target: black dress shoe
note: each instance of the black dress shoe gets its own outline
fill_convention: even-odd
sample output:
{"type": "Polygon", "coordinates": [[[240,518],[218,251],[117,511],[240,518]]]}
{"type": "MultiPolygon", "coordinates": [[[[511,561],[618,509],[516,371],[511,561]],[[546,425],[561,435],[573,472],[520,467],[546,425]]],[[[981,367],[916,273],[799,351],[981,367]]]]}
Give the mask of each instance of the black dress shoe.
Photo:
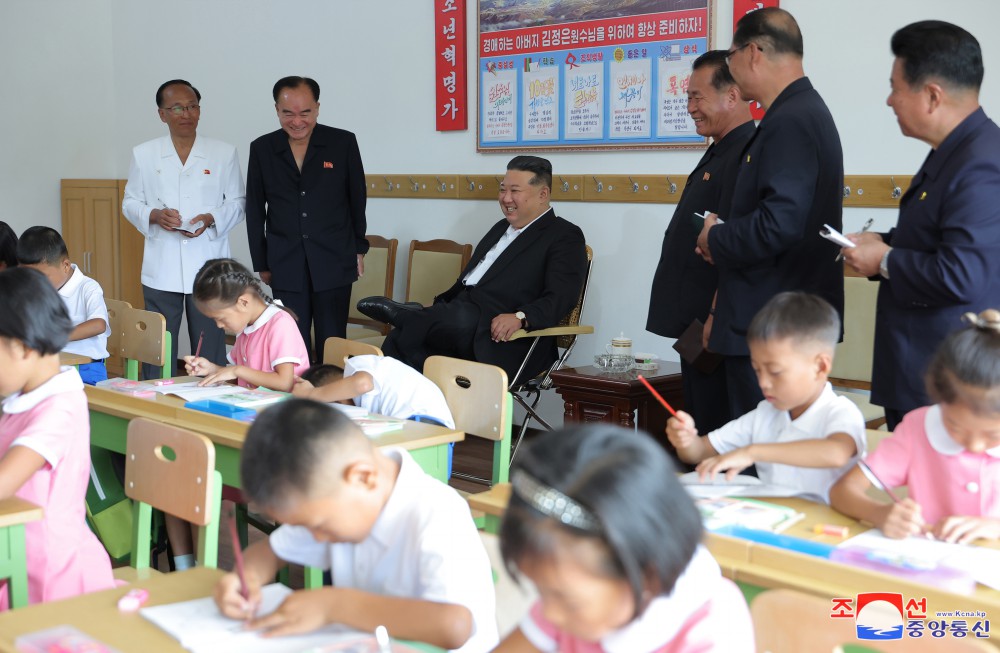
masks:
{"type": "Polygon", "coordinates": [[[372,319],[398,327],[398,316],[403,312],[415,312],[425,308],[420,303],[414,302],[400,303],[383,296],[373,296],[359,300],[357,304],[358,311],[372,319]]]}

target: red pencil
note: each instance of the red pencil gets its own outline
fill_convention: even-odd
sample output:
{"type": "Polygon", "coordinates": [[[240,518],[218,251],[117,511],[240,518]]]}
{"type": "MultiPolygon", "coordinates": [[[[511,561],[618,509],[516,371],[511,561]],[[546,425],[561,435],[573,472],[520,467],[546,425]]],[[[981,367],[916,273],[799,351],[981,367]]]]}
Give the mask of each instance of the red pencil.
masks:
{"type": "Polygon", "coordinates": [[[204,334],[204,331],[201,331],[196,349],[194,356],[195,358],[199,357],[202,346],[204,334]]]}
{"type": "Polygon", "coordinates": [[[646,387],[657,400],[675,417],[677,417],[677,413],[670,405],[653,387],[640,373],[636,376],[646,387]]]}
{"type": "Polygon", "coordinates": [[[236,572],[239,578],[241,585],[241,595],[245,600],[249,600],[249,590],[245,579],[244,566],[244,562],[237,530],[236,519],[234,513],[230,513],[229,520],[230,533],[232,540],[232,545],[235,561],[236,572]]]}

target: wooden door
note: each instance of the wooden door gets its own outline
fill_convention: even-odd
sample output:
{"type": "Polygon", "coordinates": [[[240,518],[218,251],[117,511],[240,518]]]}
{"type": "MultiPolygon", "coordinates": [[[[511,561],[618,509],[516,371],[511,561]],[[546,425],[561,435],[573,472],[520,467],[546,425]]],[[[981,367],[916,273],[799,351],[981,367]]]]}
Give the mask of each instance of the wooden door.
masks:
{"type": "Polygon", "coordinates": [[[120,299],[119,219],[120,206],[117,180],[62,180],[62,208],[63,236],[68,248],[71,260],[87,275],[100,283],[106,297],[120,299]]]}

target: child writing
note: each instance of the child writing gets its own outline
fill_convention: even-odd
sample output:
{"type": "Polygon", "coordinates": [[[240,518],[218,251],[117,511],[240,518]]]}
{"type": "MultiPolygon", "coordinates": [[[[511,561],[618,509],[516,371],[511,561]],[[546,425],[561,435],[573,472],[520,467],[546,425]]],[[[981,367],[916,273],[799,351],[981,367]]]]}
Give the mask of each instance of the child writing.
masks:
{"type": "Polygon", "coordinates": [[[20,265],[36,269],[46,276],[64,302],[74,327],[63,351],[88,357],[94,362],[80,365],[78,369],[83,382],[91,385],[108,378],[104,360],[108,357],[107,340],[111,333],[103,290],[98,282],[85,276],[76,265],[70,262],[65,242],[58,232],[48,227],[35,226],[26,230],[18,240],[17,255],[20,265]]]}
{"type": "Polygon", "coordinates": [[[820,297],[800,292],[784,292],[773,297],[751,321],[747,336],[752,364],[765,399],[755,409],[705,436],[699,436],[691,416],[681,411],[667,422],[667,436],[682,461],[694,464],[701,478],[713,478],[722,471],[730,478],[754,463],[762,482],[796,488],[804,497],[828,503],[828,488],[865,452],[865,422],[860,411],[849,399],[835,395],[828,380],[840,331],[840,318],[832,306],[820,297]]]}
{"type": "Polygon", "coordinates": [[[840,512],[876,525],[887,537],[902,538],[927,532],[948,542],[968,543],[978,538],[1000,539],[1000,359],[1000,311],[990,309],[978,315],[969,313],[963,318],[972,325],[947,337],[931,360],[926,375],[927,391],[936,404],[909,412],[889,438],[882,440],[865,461],[879,481],[891,488],[907,485],[909,496],[898,503],[885,504],[874,501],[864,493],[873,485],[858,466],[852,469],[831,488],[831,505],[840,512]]]}
{"type": "Polygon", "coordinates": [[[675,468],[664,450],[647,435],[608,425],[588,425],[545,434],[529,444],[511,470],[512,496],[499,534],[502,557],[512,576],[525,575],[538,589],[539,599],[516,629],[495,651],[506,653],[552,652],[557,651],[598,653],[623,651],[653,653],[709,652],[748,653],[754,650],[754,638],[746,601],[733,583],[722,577],[718,564],[701,544],[702,526],[697,508],[676,479],[675,468]]]}
{"type": "Polygon", "coordinates": [[[351,420],[328,405],[302,399],[290,399],[262,412],[247,433],[241,457],[241,475],[245,497],[282,525],[265,540],[256,542],[244,552],[244,575],[250,600],[243,600],[238,574],[229,573],[216,585],[215,598],[222,613],[235,619],[251,619],[247,626],[273,636],[306,632],[334,622],[368,633],[383,624],[391,635],[465,653],[480,653],[491,650],[498,640],[491,567],[467,505],[455,490],[425,474],[405,449],[378,450],[351,420]],[[274,613],[253,618],[261,589],[287,561],[330,570],[334,586],[292,593],[274,613]]]}
{"type": "Polygon", "coordinates": [[[193,293],[197,309],[221,327],[237,334],[235,345],[228,357],[232,365],[220,367],[201,357],[184,356],[187,374],[205,377],[198,385],[208,385],[235,379],[240,386],[252,388],[260,387],[287,392],[292,390],[295,376],[301,375],[309,367],[309,357],[294,316],[264,293],[256,276],[235,260],[225,258],[208,260],[195,277],[193,293]]]}
{"type": "MultiPolygon", "coordinates": [[[[0,421],[0,499],[16,496],[43,507],[44,517],[25,526],[29,602],[34,603],[55,600],[114,586],[109,556],[85,523],[85,498],[90,472],[90,441],[88,406],[80,376],[74,367],[60,367],[58,355],[74,326],[62,300],[41,272],[19,267],[0,272],[0,371],[0,395],[4,396],[0,421]]],[[[0,609],[8,606],[6,591],[0,598],[0,609]]]]}
{"type": "MultiPolygon", "coordinates": [[[[349,358],[343,368],[329,364],[311,367],[296,383],[292,391],[295,396],[326,402],[337,402],[364,407],[370,413],[402,419],[433,422],[451,429],[455,428],[454,420],[443,393],[432,381],[411,367],[393,358],[374,355],[360,355],[349,358]]],[[[448,474],[450,478],[453,443],[449,450],[448,474]]]]}

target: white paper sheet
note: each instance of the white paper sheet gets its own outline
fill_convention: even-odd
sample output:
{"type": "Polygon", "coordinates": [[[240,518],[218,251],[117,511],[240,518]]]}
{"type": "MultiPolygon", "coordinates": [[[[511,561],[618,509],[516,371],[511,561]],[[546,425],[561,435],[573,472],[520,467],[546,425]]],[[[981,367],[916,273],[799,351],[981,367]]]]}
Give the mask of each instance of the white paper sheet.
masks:
{"type": "Polygon", "coordinates": [[[834,243],[843,248],[852,248],[857,245],[854,243],[837,230],[828,225],[824,224],[824,228],[819,233],[822,237],[834,243]]]}
{"type": "Polygon", "coordinates": [[[690,472],[679,477],[681,483],[693,498],[714,498],[730,496],[737,497],[789,497],[798,495],[800,491],[791,487],[763,483],[758,478],[746,475],[736,475],[731,481],[727,481],[724,475],[719,475],[714,479],[700,480],[697,472],[690,472]]]}

